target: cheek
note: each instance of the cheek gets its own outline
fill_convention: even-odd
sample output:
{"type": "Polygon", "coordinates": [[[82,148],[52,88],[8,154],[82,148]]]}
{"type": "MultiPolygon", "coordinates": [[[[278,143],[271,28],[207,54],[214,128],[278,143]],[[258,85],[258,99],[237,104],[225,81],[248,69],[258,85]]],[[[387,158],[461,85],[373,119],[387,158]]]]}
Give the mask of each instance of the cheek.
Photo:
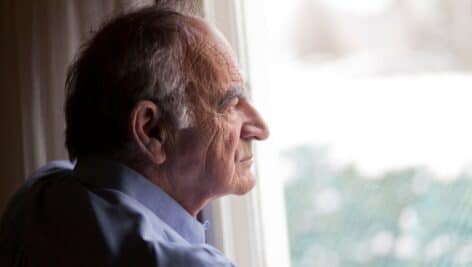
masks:
{"type": "Polygon", "coordinates": [[[223,140],[222,142],[224,145],[224,151],[222,151],[222,153],[226,154],[226,160],[233,162],[235,161],[235,156],[236,154],[239,141],[239,132],[235,131],[228,122],[227,124],[222,131],[223,140]]]}
{"type": "Polygon", "coordinates": [[[229,159],[234,160],[234,155],[237,148],[238,141],[239,139],[239,135],[236,131],[232,130],[231,123],[224,121],[220,121],[216,123],[212,147],[216,148],[214,150],[215,154],[219,160],[228,161],[229,159]]]}
{"type": "Polygon", "coordinates": [[[219,185],[224,184],[231,180],[235,173],[235,157],[239,138],[239,134],[234,131],[231,131],[231,129],[225,122],[219,123],[212,140],[209,151],[207,155],[207,166],[212,174],[214,181],[218,181],[219,185]]]}

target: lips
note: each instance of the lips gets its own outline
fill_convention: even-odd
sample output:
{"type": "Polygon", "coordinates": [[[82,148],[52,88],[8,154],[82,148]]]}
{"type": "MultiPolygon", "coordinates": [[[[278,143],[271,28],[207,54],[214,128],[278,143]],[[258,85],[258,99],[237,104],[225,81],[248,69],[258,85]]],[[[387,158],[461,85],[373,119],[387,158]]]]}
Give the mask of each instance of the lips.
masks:
{"type": "Polygon", "coordinates": [[[252,155],[248,155],[250,156],[243,157],[243,158],[238,161],[241,162],[241,163],[251,161],[253,157],[252,155]]]}
{"type": "Polygon", "coordinates": [[[238,162],[245,162],[251,160],[252,160],[253,156],[252,153],[248,152],[250,153],[238,152],[235,157],[235,161],[238,162]]]}
{"type": "Polygon", "coordinates": [[[235,156],[236,162],[245,162],[250,161],[253,157],[250,145],[242,145],[237,151],[237,152],[235,156]]]}

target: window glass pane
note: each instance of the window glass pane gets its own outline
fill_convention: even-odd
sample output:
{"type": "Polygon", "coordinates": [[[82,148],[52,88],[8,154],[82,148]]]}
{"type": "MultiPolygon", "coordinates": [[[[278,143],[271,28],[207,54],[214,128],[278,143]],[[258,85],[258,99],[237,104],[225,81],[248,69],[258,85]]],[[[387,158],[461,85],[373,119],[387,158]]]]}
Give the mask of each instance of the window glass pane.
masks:
{"type": "Polygon", "coordinates": [[[272,167],[283,181],[292,267],[333,266],[472,266],[472,105],[472,2],[467,0],[373,0],[353,1],[331,0],[265,0],[263,12],[266,24],[267,57],[264,63],[267,80],[266,106],[261,109],[273,133],[267,144],[276,152],[276,162],[261,159],[260,164],[272,167]]]}

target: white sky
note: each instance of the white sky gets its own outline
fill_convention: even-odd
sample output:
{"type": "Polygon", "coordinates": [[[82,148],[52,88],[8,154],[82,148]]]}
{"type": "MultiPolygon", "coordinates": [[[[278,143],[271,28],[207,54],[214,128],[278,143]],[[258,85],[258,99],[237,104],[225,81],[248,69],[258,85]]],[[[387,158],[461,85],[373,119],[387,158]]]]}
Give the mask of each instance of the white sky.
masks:
{"type": "MultiPolygon", "coordinates": [[[[390,169],[411,166],[426,166],[440,176],[454,176],[465,168],[472,166],[472,75],[465,73],[442,73],[418,75],[401,75],[373,78],[368,75],[353,75],[362,68],[371,67],[363,61],[356,60],[347,64],[335,64],[323,70],[315,66],[301,65],[295,62],[275,63],[277,57],[284,57],[283,50],[290,55],[290,45],[283,40],[289,30],[288,24],[302,0],[285,1],[281,0],[265,0],[266,11],[265,18],[267,26],[266,35],[270,44],[269,49],[273,49],[270,61],[266,62],[267,82],[266,92],[255,94],[255,102],[271,128],[271,138],[263,145],[277,151],[282,151],[300,144],[312,144],[330,147],[331,157],[337,164],[354,163],[366,174],[375,175],[390,169]]],[[[380,10],[392,3],[388,0],[369,0],[357,1],[323,0],[333,6],[350,10],[354,12],[372,12],[380,10]]]]}
{"type": "MultiPolygon", "coordinates": [[[[394,2],[393,0],[358,0],[354,1],[344,0],[320,0],[325,4],[332,7],[341,9],[355,13],[362,14],[374,13],[379,12],[383,10],[394,2]]],[[[414,0],[420,2],[424,0],[414,0]]],[[[430,1],[432,0],[427,0],[430,1]]]]}
{"type": "Polygon", "coordinates": [[[470,122],[472,113],[472,75],[447,73],[417,76],[401,76],[378,78],[350,78],[334,74],[330,76],[311,70],[305,66],[290,65],[278,68],[269,76],[274,77],[269,84],[270,96],[260,108],[271,129],[272,135],[268,143],[280,151],[302,144],[328,145],[332,159],[340,164],[353,162],[363,171],[369,174],[380,173],[388,169],[417,165],[426,166],[439,175],[454,175],[472,163],[472,123],[470,122]]]}

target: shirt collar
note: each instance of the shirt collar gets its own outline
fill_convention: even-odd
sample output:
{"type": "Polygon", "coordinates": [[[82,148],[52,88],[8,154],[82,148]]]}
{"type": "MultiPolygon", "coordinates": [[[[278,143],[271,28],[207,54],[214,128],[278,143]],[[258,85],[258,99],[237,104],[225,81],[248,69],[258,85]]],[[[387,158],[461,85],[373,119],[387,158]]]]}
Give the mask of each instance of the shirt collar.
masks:
{"type": "Polygon", "coordinates": [[[74,170],[75,176],[82,182],[99,187],[115,189],[135,199],[149,209],[190,243],[197,244],[205,242],[205,233],[204,226],[192,216],[170,196],[159,187],[140,174],[128,167],[115,161],[95,158],[80,158],[74,170]]]}

